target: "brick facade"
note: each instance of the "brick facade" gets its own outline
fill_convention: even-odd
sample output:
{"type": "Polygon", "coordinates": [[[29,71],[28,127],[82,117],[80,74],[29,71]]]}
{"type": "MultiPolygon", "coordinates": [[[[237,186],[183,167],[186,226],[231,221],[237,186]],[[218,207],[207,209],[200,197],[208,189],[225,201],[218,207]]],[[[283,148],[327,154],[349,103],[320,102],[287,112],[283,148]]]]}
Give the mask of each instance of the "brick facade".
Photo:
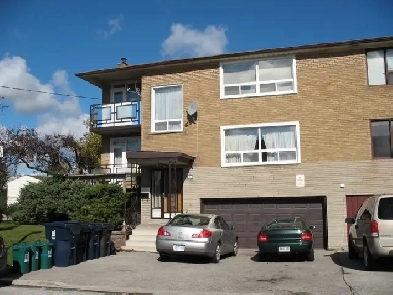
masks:
{"type": "MultiPolygon", "coordinates": [[[[393,193],[393,179],[389,176],[393,166],[393,160],[373,160],[371,154],[370,119],[393,118],[393,106],[392,102],[393,86],[368,86],[366,58],[364,51],[311,55],[300,54],[296,56],[297,85],[298,94],[220,100],[219,65],[214,64],[196,69],[186,65],[175,72],[146,75],[142,77],[142,150],[155,151],[178,151],[196,157],[192,171],[193,179],[186,179],[184,185],[184,212],[200,212],[200,197],[289,197],[327,195],[328,215],[329,248],[336,248],[345,245],[346,240],[344,219],[346,215],[345,195],[384,193],[393,193]],[[284,121],[300,121],[300,130],[301,164],[287,165],[271,165],[242,168],[220,168],[220,126],[280,122],[284,121]],[[183,95],[184,121],[186,117],[186,108],[193,101],[198,102],[198,124],[187,127],[180,133],[151,134],[151,87],[179,83],[183,84],[183,95]],[[304,174],[306,179],[306,188],[296,188],[295,179],[296,174],[304,174]]],[[[162,220],[150,220],[150,200],[142,200],[142,223],[162,223],[162,220]]],[[[143,170],[143,185],[149,186],[148,170],[143,170]]],[[[105,103],[110,92],[105,88],[103,94],[105,103]]],[[[101,160],[106,161],[107,157],[104,153],[101,160]]]]}

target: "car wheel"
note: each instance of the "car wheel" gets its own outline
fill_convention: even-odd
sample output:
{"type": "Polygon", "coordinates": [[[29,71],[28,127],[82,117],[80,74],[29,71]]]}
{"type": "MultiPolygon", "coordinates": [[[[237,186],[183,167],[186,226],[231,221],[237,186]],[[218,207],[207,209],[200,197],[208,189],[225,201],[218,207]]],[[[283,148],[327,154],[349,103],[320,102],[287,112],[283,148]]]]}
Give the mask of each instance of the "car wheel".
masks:
{"type": "Polygon", "coordinates": [[[267,259],[267,254],[259,252],[258,253],[258,261],[261,262],[265,262],[267,259]]]}
{"type": "Polygon", "coordinates": [[[237,256],[238,250],[238,240],[236,240],[233,246],[232,256],[237,256]]]}
{"type": "Polygon", "coordinates": [[[312,251],[308,253],[305,255],[305,260],[308,261],[314,261],[315,259],[314,251],[312,251]]]}
{"type": "Polygon", "coordinates": [[[369,271],[374,270],[375,266],[375,260],[372,256],[369,250],[367,243],[365,242],[363,246],[363,262],[365,269],[365,270],[369,271]]]}
{"type": "Polygon", "coordinates": [[[216,246],[214,255],[213,256],[211,259],[211,262],[215,263],[219,263],[221,256],[221,246],[219,242],[216,246]]]}
{"type": "Polygon", "coordinates": [[[359,257],[359,256],[356,250],[353,242],[350,236],[348,239],[348,255],[349,259],[354,260],[358,259],[359,257]]]}

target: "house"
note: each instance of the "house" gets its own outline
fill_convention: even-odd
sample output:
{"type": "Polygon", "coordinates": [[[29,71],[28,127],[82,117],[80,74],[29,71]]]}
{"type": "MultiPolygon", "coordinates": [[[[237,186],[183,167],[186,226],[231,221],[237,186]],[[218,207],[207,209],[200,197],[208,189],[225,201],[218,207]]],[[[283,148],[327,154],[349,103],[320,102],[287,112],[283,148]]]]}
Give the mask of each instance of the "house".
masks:
{"type": "Polygon", "coordinates": [[[7,183],[7,205],[10,205],[15,203],[19,200],[20,191],[23,187],[30,183],[37,183],[41,181],[42,177],[41,176],[29,175],[25,175],[17,177],[10,179],[7,183]]]}
{"type": "Polygon", "coordinates": [[[148,64],[128,65],[125,59],[115,68],[78,73],[78,77],[102,89],[102,103],[91,107],[92,124],[91,130],[103,136],[101,164],[111,166],[107,173],[131,173],[131,167],[140,175],[141,197],[141,226],[164,224],[171,217],[180,212],[196,213],[203,212],[220,214],[236,227],[240,247],[255,247],[257,233],[262,223],[274,217],[291,214],[304,216],[315,229],[314,235],[317,248],[341,248],[347,244],[347,228],[343,218],[354,215],[362,202],[368,195],[393,192],[393,179],[390,174],[393,169],[392,125],[393,111],[393,37],[380,38],[272,49],[157,62],[148,64]]]}

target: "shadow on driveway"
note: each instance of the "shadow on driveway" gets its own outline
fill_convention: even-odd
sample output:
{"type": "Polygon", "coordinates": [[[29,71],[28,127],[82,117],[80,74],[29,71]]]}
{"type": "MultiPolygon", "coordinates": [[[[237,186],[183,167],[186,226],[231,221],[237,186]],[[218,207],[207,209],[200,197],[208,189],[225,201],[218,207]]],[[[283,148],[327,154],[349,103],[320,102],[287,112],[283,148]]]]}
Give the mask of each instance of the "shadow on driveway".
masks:
{"type": "MultiPolygon", "coordinates": [[[[335,252],[335,253],[328,255],[324,255],[324,257],[330,257],[335,264],[341,267],[342,267],[353,270],[361,271],[365,271],[363,264],[362,258],[360,258],[356,260],[350,260],[348,256],[348,252],[335,252]]],[[[393,262],[392,264],[393,259],[381,259],[377,261],[378,265],[374,271],[379,272],[393,272],[393,262]]]]}
{"type": "Polygon", "coordinates": [[[298,255],[268,255],[261,261],[259,258],[258,252],[257,250],[254,256],[250,257],[250,260],[256,262],[282,262],[303,262],[306,260],[298,255]]]}
{"type": "MultiPolygon", "coordinates": [[[[168,256],[163,259],[160,257],[156,260],[164,263],[165,262],[173,262],[191,264],[207,264],[211,263],[211,259],[207,257],[189,256],[184,256],[180,255],[178,256],[170,255],[172,256],[168,256]]],[[[219,260],[224,260],[232,256],[228,255],[224,255],[226,256],[221,256],[221,259],[219,260]]]]}

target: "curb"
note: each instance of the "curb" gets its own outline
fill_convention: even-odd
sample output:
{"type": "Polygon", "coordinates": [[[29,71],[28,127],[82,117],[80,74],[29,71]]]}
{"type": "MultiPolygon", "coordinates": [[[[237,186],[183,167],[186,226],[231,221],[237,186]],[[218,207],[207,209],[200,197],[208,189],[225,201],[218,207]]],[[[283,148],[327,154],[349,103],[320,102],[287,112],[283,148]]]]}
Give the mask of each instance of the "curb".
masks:
{"type": "Polygon", "coordinates": [[[49,290],[60,291],[71,291],[86,292],[105,293],[105,295],[152,295],[152,292],[143,292],[122,288],[111,288],[100,286],[87,286],[69,285],[65,283],[61,282],[53,281],[31,280],[15,280],[12,282],[12,286],[22,288],[35,288],[39,289],[41,288],[49,290]]]}

